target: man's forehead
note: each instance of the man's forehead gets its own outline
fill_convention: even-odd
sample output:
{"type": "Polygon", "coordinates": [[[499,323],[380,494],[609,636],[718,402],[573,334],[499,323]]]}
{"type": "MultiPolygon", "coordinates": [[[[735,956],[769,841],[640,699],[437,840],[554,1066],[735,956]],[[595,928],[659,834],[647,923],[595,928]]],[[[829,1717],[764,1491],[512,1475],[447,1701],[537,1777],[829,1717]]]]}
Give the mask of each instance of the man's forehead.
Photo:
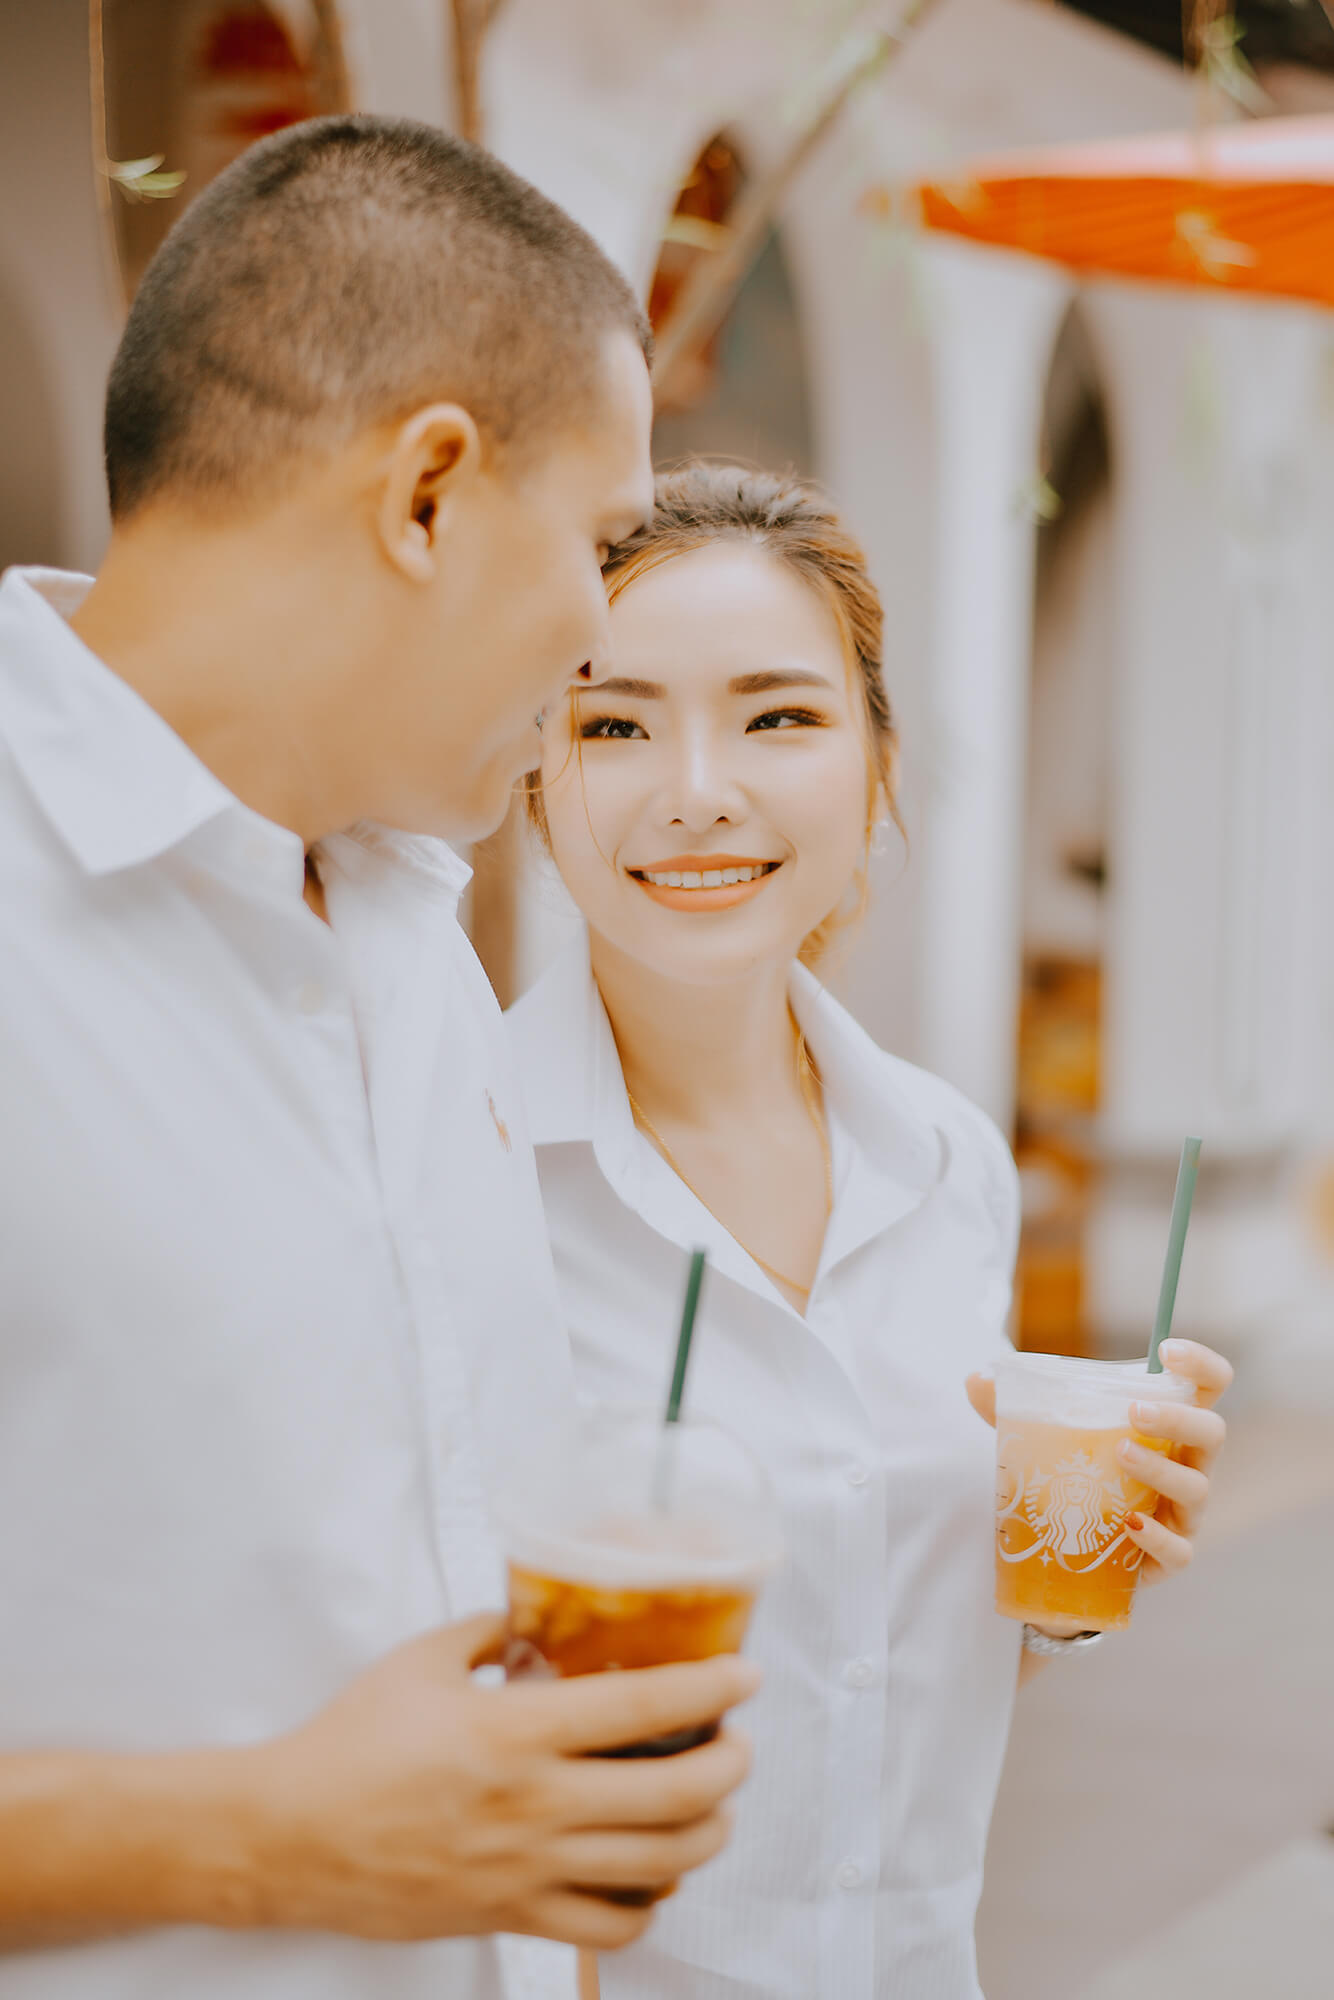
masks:
{"type": "Polygon", "coordinates": [[[602,433],[610,444],[615,439],[626,456],[627,476],[651,479],[650,445],[653,416],[653,391],[646,360],[636,341],[625,331],[618,331],[603,341],[593,428],[602,433]]]}

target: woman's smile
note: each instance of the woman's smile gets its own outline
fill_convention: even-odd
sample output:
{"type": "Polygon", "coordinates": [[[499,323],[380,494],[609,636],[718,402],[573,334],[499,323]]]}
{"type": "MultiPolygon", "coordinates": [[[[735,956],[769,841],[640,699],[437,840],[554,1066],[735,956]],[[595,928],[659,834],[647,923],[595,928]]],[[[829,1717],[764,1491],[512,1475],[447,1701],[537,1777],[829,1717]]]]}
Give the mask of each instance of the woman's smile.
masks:
{"type": "Polygon", "coordinates": [[[724,853],[704,855],[682,854],[639,868],[630,868],[626,871],[655,902],[672,909],[698,912],[728,909],[757,895],[766,881],[783,865],[782,861],[724,853]]]}

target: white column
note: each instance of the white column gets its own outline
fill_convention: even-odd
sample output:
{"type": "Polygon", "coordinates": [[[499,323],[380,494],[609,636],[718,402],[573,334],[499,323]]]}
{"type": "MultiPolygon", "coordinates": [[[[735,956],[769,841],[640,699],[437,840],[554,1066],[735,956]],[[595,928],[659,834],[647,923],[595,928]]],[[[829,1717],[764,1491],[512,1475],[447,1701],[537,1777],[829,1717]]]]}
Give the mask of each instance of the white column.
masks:
{"type": "Polygon", "coordinates": [[[1322,367],[1330,322],[1303,308],[1110,286],[1088,302],[1109,398],[1116,533],[1116,632],[1102,1126],[1107,1175],[1090,1246],[1094,1315],[1111,1331],[1143,1330],[1152,1311],[1175,1161],[1185,1132],[1203,1135],[1206,1157],[1178,1307],[1182,1329],[1216,1336],[1234,1353],[1257,1331],[1266,1355],[1286,1353],[1300,1323],[1330,1306],[1294,1190],[1303,1154],[1331,1122],[1317,1092],[1330,1067],[1321,1061],[1320,942],[1327,927],[1327,640],[1322,628],[1330,494],[1320,502],[1322,367]]]}
{"type": "Polygon", "coordinates": [[[1022,499],[1037,467],[1040,421],[1051,350],[1070,289],[1062,273],[1033,260],[942,243],[931,250],[933,368],[937,435],[935,625],[929,693],[929,794],[920,866],[923,872],[920,1001],[922,1060],[964,1090],[1007,1129],[1013,1118],[1021,939],[1023,797],[1032,624],[1034,529],[1022,499]]]}
{"type": "Polygon", "coordinates": [[[1174,1156],[1183,1130],[1206,1128],[1216,1147],[1247,1154],[1288,1144],[1303,1124],[1304,1058],[1311,1046],[1312,800],[1309,758],[1319,557],[1311,501],[1321,339],[1317,316],[1295,308],[1110,287],[1089,307],[1109,392],[1116,516],[1118,621],[1103,1122],[1110,1145],[1125,1152],[1174,1156]]]}
{"type": "Polygon", "coordinates": [[[817,473],[862,546],[885,608],[884,675],[900,738],[899,806],[909,830],[910,851],[891,833],[871,865],[872,900],[858,930],[843,934],[822,973],[878,1042],[911,1060],[921,1060],[918,940],[922,926],[920,854],[926,805],[927,709],[931,672],[937,450],[929,336],[921,299],[921,255],[915,238],[890,234],[859,210],[858,198],[870,178],[863,135],[852,120],[836,129],[800,176],[782,215],[782,242],[793,284],[813,427],[817,473]]]}

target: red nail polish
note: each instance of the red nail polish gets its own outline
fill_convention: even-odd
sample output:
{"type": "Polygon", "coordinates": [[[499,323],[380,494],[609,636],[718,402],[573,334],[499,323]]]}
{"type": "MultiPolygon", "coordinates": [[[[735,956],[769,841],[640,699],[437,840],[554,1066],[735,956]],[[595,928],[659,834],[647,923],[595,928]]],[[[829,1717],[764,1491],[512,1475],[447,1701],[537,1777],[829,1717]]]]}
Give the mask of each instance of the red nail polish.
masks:
{"type": "Polygon", "coordinates": [[[1144,1526],[1144,1519],[1140,1513],[1133,1511],[1127,1513],[1125,1520],[1126,1526],[1133,1532],[1141,1532],[1144,1526]]]}

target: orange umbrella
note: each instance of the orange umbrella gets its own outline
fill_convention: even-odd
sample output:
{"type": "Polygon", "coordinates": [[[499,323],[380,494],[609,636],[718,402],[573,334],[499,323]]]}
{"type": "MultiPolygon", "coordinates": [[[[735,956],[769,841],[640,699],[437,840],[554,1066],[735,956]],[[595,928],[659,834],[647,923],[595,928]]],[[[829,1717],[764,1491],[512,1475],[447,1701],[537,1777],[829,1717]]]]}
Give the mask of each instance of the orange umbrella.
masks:
{"type": "Polygon", "coordinates": [[[977,162],[949,179],[923,183],[916,191],[923,223],[934,230],[1034,254],[1076,270],[1289,297],[1334,307],[1334,117],[1282,118],[1070,147],[1037,149],[977,162]]]}

